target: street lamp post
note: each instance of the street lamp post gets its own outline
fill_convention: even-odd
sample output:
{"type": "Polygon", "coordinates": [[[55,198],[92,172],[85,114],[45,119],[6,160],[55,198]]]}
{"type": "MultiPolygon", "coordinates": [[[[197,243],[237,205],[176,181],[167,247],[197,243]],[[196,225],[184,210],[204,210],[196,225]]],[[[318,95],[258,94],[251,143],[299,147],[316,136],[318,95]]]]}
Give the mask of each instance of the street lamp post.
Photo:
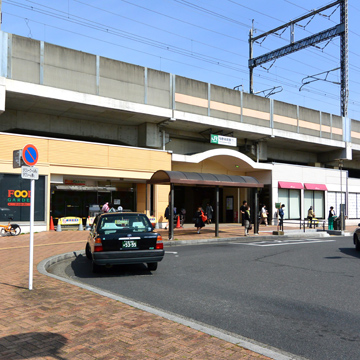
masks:
{"type": "Polygon", "coordinates": [[[343,232],[343,222],[344,217],[342,199],[342,176],[343,160],[339,160],[340,178],[340,187],[341,191],[340,198],[340,225],[341,235],[343,232]]]}

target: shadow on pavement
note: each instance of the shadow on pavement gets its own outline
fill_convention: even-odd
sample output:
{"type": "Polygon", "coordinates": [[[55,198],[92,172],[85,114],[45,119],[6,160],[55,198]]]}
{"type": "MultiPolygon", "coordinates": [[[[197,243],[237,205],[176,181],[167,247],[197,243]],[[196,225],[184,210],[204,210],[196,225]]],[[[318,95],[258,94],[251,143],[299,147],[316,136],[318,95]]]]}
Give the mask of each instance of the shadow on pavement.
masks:
{"type": "Polygon", "coordinates": [[[11,284],[7,283],[3,283],[1,282],[0,284],[2,285],[9,286],[21,289],[27,289],[27,287],[24,287],[11,284]]]}
{"type": "Polygon", "coordinates": [[[87,259],[85,255],[79,254],[71,263],[71,267],[73,271],[75,276],[79,278],[87,278],[108,277],[117,276],[115,277],[137,276],[152,275],[152,272],[148,270],[147,266],[144,264],[120,265],[113,266],[109,267],[103,267],[101,272],[96,274],[92,273],[92,265],[91,261],[87,259]]]}
{"type": "Polygon", "coordinates": [[[355,248],[355,244],[354,247],[350,248],[339,248],[340,251],[344,254],[352,256],[358,258],[360,258],[360,252],[356,251],[355,248]]]}
{"type": "Polygon", "coordinates": [[[12,359],[16,360],[36,358],[52,357],[52,358],[60,360],[65,360],[65,358],[61,357],[59,353],[60,349],[67,343],[67,339],[60,334],[48,332],[29,332],[27,333],[19,333],[21,334],[7,336],[0,338],[0,359],[12,359]]]}

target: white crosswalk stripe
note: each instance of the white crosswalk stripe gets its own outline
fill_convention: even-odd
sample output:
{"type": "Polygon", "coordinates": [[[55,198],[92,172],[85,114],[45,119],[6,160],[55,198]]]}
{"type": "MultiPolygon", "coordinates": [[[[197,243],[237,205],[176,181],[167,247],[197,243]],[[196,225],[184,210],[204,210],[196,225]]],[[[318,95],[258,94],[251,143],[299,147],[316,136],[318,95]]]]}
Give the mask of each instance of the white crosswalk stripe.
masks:
{"type": "Polygon", "coordinates": [[[235,243],[233,244],[252,246],[266,247],[275,246],[294,245],[303,244],[324,243],[337,241],[335,240],[315,239],[289,239],[287,240],[283,240],[265,241],[249,243],[235,243]]]}

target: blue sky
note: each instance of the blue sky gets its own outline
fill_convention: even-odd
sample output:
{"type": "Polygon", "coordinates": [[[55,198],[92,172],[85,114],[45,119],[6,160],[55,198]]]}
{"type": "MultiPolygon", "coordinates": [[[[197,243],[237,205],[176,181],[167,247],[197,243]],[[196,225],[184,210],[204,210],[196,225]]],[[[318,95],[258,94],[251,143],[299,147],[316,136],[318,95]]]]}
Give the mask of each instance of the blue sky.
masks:
{"type": "MultiPolygon", "coordinates": [[[[248,41],[251,24],[254,19],[255,36],[279,26],[308,12],[333,2],[324,0],[255,0],[251,1],[237,0],[50,0],[2,0],[2,30],[11,33],[147,67],[231,88],[242,84],[244,91],[249,92],[249,73],[248,66],[249,48],[248,41]]],[[[321,48],[309,48],[279,59],[274,63],[263,64],[265,68],[256,67],[254,71],[254,91],[262,95],[261,91],[275,87],[283,87],[281,91],[270,98],[340,115],[340,86],[334,83],[340,82],[340,70],[329,72],[328,82],[318,81],[305,86],[299,91],[303,78],[338,68],[340,64],[340,38],[335,38],[329,43],[318,44],[321,48]]],[[[349,117],[360,120],[360,30],[358,24],[360,16],[360,2],[349,0],[349,117]]],[[[315,16],[310,23],[306,19],[295,28],[295,41],[339,24],[339,9],[333,8],[315,16]]],[[[281,36],[270,35],[262,43],[254,46],[254,57],[288,44],[291,30],[287,29],[281,36]]]]}

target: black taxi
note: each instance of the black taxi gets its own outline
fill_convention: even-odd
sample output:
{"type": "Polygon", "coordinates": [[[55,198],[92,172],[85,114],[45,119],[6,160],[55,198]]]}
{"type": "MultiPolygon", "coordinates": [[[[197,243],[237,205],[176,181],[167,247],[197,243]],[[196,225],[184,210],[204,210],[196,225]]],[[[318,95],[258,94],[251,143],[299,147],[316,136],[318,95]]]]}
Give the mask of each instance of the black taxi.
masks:
{"type": "Polygon", "coordinates": [[[110,212],[97,215],[90,230],[85,250],[87,258],[92,261],[92,271],[95,273],[101,271],[102,267],[116,265],[146,263],[149,271],[155,271],[159,262],[163,259],[164,255],[163,243],[161,235],[155,232],[151,223],[147,216],[141,213],[115,212],[110,212]]]}

